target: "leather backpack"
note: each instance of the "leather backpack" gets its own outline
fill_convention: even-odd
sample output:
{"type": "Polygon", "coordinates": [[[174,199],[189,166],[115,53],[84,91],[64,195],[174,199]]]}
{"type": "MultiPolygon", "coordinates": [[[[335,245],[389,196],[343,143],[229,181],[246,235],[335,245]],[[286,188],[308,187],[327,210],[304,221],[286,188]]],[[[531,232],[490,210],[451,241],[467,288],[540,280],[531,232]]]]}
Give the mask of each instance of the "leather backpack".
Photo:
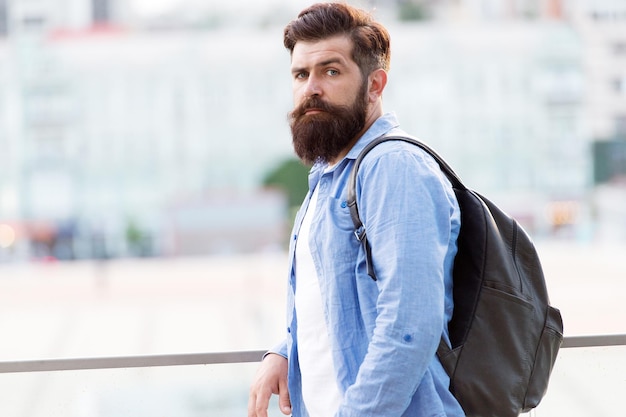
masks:
{"type": "MultiPolygon", "coordinates": [[[[550,375],[563,339],[563,325],[560,311],[550,305],[541,264],[535,247],[530,238],[518,223],[486,198],[467,188],[447,163],[428,146],[412,138],[397,136],[383,136],[369,143],[357,158],[350,176],[348,188],[348,202],[357,237],[365,249],[369,275],[376,280],[372,265],[371,248],[367,239],[366,227],[359,218],[355,188],[359,165],[367,153],[380,143],[392,140],[408,142],[420,147],[434,158],[452,185],[461,210],[461,224],[453,272],[453,289],[454,309],[452,318],[448,325],[451,347],[442,338],[436,354],[450,377],[450,389],[468,417],[512,417],[535,408],[546,393],[550,375]]],[[[363,184],[363,192],[367,192],[367,184],[363,184]]]]}

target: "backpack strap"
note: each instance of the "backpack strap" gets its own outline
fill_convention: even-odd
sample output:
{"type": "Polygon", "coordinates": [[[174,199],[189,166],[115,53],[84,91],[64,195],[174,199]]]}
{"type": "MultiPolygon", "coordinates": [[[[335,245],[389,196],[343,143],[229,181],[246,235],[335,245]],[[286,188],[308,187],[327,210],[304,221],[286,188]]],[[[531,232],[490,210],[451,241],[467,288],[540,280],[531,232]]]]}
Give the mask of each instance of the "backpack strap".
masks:
{"type": "Polygon", "coordinates": [[[394,140],[407,142],[418,146],[434,158],[454,188],[463,189],[467,189],[458,176],[448,164],[432,149],[417,139],[403,136],[382,136],[375,139],[364,147],[356,159],[349,178],[347,196],[347,202],[355,231],[354,232],[357,239],[363,246],[366,256],[367,274],[375,281],[377,280],[374,270],[371,255],[371,247],[367,239],[366,229],[361,220],[359,214],[356,199],[356,181],[358,169],[363,159],[373,148],[381,143],[394,140]]]}

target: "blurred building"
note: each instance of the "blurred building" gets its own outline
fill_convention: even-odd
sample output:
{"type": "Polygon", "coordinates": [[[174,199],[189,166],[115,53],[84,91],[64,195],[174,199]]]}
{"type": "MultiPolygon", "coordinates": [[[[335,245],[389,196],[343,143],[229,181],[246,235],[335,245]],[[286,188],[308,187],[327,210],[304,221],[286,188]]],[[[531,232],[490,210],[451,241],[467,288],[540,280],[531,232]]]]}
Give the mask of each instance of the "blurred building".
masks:
{"type": "MultiPolygon", "coordinates": [[[[19,220],[24,224],[64,230],[73,237],[73,256],[115,256],[129,252],[126,230],[131,223],[152,237],[158,249],[163,238],[165,207],[190,197],[199,198],[225,189],[239,192],[248,205],[255,204],[245,196],[252,195],[265,171],[291,151],[284,116],[289,108],[289,86],[269,62],[288,62],[280,44],[266,40],[272,34],[225,31],[222,35],[185,31],[151,33],[129,29],[108,19],[112,14],[106,2],[90,2],[91,8],[59,11],[49,2],[15,2],[9,39],[0,42],[0,121],[0,146],[4,149],[0,166],[0,219],[19,220]],[[75,15],[74,21],[59,22],[58,17],[75,15]],[[242,55],[236,52],[252,47],[253,52],[242,55]],[[252,58],[256,63],[254,70],[248,65],[252,58]]],[[[56,255],[56,242],[47,240],[40,246],[56,255]]],[[[274,199],[273,211],[281,215],[285,202],[274,199]]]]}
{"type": "Polygon", "coordinates": [[[586,136],[593,141],[594,185],[590,200],[592,212],[596,226],[596,235],[599,239],[611,241],[626,241],[626,2],[605,0],[599,1],[586,0],[580,2],[574,22],[583,39],[587,93],[585,103],[586,136]]]}
{"type": "Polygon", "coordinates": [[[587,134],[595,139],[613,138],[619,136],[626,138],[626,2],[620,1],[589,1],[582,1],[574,17],[574,24],[579,32],[584,43],[585,70],[587,91],[586,102],[587,134]]]}
{"type": "MultiPolygon", "coordinates": [[[[457,100],[441,106],[429,107],[432,97],[424,97],[416,107],[430,112],[449,107],[448,118],[454,122],[446,129],[441,116],[433,116],[432,130],[426,128],[424,136],[436,141],[447,140],[450,149],[445,152],[460,160],[454,164],[464,176],[487,192],[501,194],[498,199],[514,214],[523,219],[531,216],[535,225],[547,232],[565,228],[585,239],[594,234],[603,239],[607,234],[600,231],[612,229],[611,235],[626,239],[626,220],[615,222],[615,218],[626,219],[626,207],[621,200],[609,196],[626,194],[624,175],[626,171],[626,30],[626,2],[613,0],[485,0],[445,1],[411,0],[407,3],[421,4],[435,21],[424,44],[438,44],[420,56],[445,57],[442,62],[430,58],[426,65],[437,66],[430,74],[435,78],[431,81],[420,72],[425,63],[416,59],[413,65],[423,85],[440,85],[442,97],[458,95],[457,100]],[[559,207],[574,207],[564,218],[559,207]],[[614,191],[595,192],[597,184],[614,191]],[[464,101],[468,87],[476,90],[464,101]],[[554,218],[569,219],[564,223],[555,223],[554,218]],[[450,133],[456,127],[459,131],[450,133]]],[[[427,127],[428,123],[421,119],[417,127],[427,127]]]]}
{"type": "Polygon", "coordinates": [[[567,25],[537,22],[523,24],[487,25],[473,23],[437,25],[424,25],[419,28],[403,28],[395,39],[395,60],[392,67],[387,99],[388,107],[398,109],[402,123],[445,155],[468,184],[489,195],[498,195],[502,203],[515,196],[524,196],[527,202],[536,201],[539,206],[512,204],[510,208],[519,217],[536,216],[542,200],[582,194],[587,187],[589,178],[588,142],[583,134],[584,75],[582,65],[582,49],[576,33],[567,25]]]}
{"type": "MultiPolygon", "coordinates": [[[[0,0],[0,223],[21,224],[20,230],[38,229],[37,251],[66,257],[117,256],[133,252],[131,236],[146,235],[154,253],[162,253],[172,238],[171,219],[186,213],[185,201],[206,209],[207,216],[224,212],[207,207],[220,195],[240,195],[234,200],[251,207],[257,195],[259,207],[272,206],[275,213],[283,212],[282,202],[257,194],[262,176],[292,152],[285,114],[292,108],[287,54],[282,47],[282,26],[302,5],[277,8],[280,2],[267,0],[267,10],[260,12],[264,3],[239,0],[256,11],[231,22],[228,8],[218,9],[215,2],[181,2],[187,6],[142,18],[129,0],[0,0]]],[[[404,127],[436,147],[471,186],[493,197],[537,234],[553,233],[555,213],[545,213],[552,207],[570,207],[572,201],[580,206],[570,224],[590,222],[587,204],[593,182],[592,142],[620,136],[624,130],[626,64],[623,27],[625,12],[621,2],[563,1],[553,0],[513,1],[468,0],[464,1],[415,1],[431,20],[399,23],[391,17],[393,9],[376,1],[362,2],[379,8],[393,35],[394,55],[385,108],[396,111],[404,127]]],[[[215,244],[194,236],[208,253],[215,244]]],[[[12,250],[28,254],[32,246],[12,250]]]]}

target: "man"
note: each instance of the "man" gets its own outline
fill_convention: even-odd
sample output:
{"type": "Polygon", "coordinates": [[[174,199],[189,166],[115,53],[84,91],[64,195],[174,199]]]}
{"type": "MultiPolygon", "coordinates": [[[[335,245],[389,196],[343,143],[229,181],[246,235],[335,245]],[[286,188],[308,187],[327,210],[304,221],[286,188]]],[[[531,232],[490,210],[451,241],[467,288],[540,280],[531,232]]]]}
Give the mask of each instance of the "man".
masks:
{"type": "Polygon", "coordinates": [[[452,268],[460,222],[459,209],[452,188],[433,159],[413,145],[395,141],[383,143],[372,150],[361,164],[357,181],[357,200],[361,217],[366,226],[377,281],[367,275],[364,251],[355,236],[346,199],[346,184],[356,157],[366,144],[383,134],[406,134],[400,130],[394,115],[382,113],[382,94],[386,84],[390,58],[389,36],[385,28],[363,11],[344,4],[326,3],[311,5],[284,29],[284,44],[290,52],[295,109],[289,114],[295,152],[304,162],[313,164],[309,177],[310,190],[295,221],[291,245],[286,340],[265,356],[250,391],[248,417],[266,417],[270,396],[277,393],[282,413],[300,417],[464,416],[461,407],[449,391],[449,379],[435,353],[442,334],[447,340],[447,324],[452,314],[452,268]]]}

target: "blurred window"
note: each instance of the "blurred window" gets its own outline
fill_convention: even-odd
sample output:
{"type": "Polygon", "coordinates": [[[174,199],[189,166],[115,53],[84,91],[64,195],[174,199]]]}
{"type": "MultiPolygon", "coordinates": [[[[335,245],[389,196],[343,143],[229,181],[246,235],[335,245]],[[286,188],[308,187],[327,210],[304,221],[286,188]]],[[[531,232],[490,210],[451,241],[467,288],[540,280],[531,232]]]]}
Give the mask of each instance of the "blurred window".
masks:
{"type": "Polygon", "coordinates": [[[619,95],[626,95],[626,74],[625,76],[621,76],[613,78],[611,82],[614,92],[619,95]]]}
{"type": "Polygon", "coordinates": [[[615,117],[615,130],[617,134],[626,137],[626,114],[622,114],[615,117]]]}
{"type": "Polygon", "coordinates": [[[0,36],[6,36],[8,33],[8,13],[7,0],[0,0],[0,36]]]}
{"type": "Polygon", "coordinates": [[[612,48],[615,55],[621,55],[626,56],[626,42],[624,41],[620,41],[613,43],[612,48]]]}
{"type": "Polygon", "coordinates": [[[92,15],[94,23],[104,23],[109,22],[110,18],[110,0],[92,0],[92,15]]]}

